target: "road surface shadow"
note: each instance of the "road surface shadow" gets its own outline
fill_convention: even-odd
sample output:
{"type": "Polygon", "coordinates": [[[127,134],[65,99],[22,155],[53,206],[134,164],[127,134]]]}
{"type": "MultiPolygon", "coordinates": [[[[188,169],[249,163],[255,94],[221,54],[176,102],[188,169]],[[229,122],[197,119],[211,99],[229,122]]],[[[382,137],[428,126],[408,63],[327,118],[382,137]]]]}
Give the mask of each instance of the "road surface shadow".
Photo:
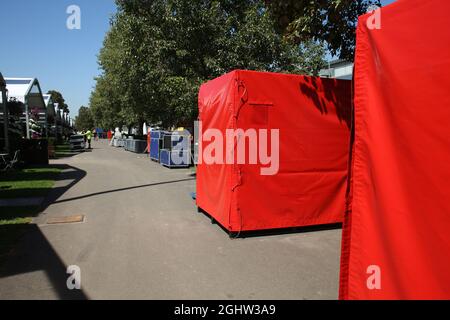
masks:
{"type": "Polygon", "coordinates": [[[317,225],[297,227],[283,228],[272,229],[252,231],[231,232],[228,230],[217,221],[208,213],[202,209],[198,208],[198,212],[210,219],[212,224],[218,225],[224,232],[228,234],[230,238],[234,239],[241,238],[241,239],[248,238],[259,237],[276,236],[288,234],[296,234],[314,232],[341,229],[342,227],[342,223],[331,224],[317,225]]]}
{"type": "MultiPolygon", "coordinates": [[[[66,273],[67,268],[46,238],[37,225],[32,224],[28,225],[10,225],[0,226],[0,234],[6,234],[17,231],[12,229],[22,228],[20,231],[23,235],[20,244],[13,248],[10,256],[0,268],[0,278],[2,278],[39,271],[44,271],[47,277],[50,281],[55,294],[61,299],[72,300],[87,300],[88,296],[81,290],[69,290],[66,284],[67,280],[70,275],[66,273]]],[[[39,296],[34,296],[35,292],[31,292],[32,298],[39,298],[39,296]]],[[[33,287],[34,283],[28,283],[29,287],[33,287]]],[[[27,299],[27,294],[22,298],[27,299]]],[[[4,298],[9,299],[6,295],[4,298]]]]}
{"type": "Polygon", "coordinates": [[[55,201],[51,202],[56,204],[83,199],[97,196],[112,193],[127,191],[136,189],[152,187],[170,184],[172,184],[184,182],[191,181],[195,180],[195,178],[186,178],[188,179],[184,179],[169,181],[161,182],[129,187],[114,189],[85,195],[57,201],[55,201]]]}
{"type": "Polygon", "coordinates": [[[54,186],[48,194],[45,200],[41,205],[40,212],[44,212],[51,204],[56,203],[59,198],[70,189],[84,178],[85,178],[87,174],[86,171],[80,169],[66,164],[62,164],[58,165],[52,165],[52,167],[61,169],[62,171],[56,179],[56,181],[68,181],[66,180],[72,181],[68,185],[64,186],[54,186]]]}
{"type": "Polygon", "coordinates": [[[79,149],[81,150],[64,150],[56,151],[54,157],[53,155],[52,159],[58,159],[71,158],[82,154],[86,151],[83,149],[79,149]]]}
{"type": "MultiPolygon", "coordinates": [[[[17,225],[4,225],[0,226],[0,246],[4,246],[0,252],[4,253],[0,257],[0,279],[17,275],[24,274],[36,271],[44,271],[52,284],[52,288],[57,296],[61,299],[88,299],[87,295],[81,290],[72,290],[67,289],[66,281],[69,276],[66,272],[67,268],[64,264],[59,256],[40,229],[36,224],[21,224],[17,225]]],[[[50,190],[45,199],[33,215],[41,215],[52,204],[66,192],[84,178],[87,174],[85,171],[65,164],[59,165],[51,165],[48,167],[57,168],[63,170],[55,179],[56,186],[50,190]],[[58,182],[70,180],[69,184],[58,186],[58,182]]],[[[37,178],[35,175],[32,179],[37,178]]]]}

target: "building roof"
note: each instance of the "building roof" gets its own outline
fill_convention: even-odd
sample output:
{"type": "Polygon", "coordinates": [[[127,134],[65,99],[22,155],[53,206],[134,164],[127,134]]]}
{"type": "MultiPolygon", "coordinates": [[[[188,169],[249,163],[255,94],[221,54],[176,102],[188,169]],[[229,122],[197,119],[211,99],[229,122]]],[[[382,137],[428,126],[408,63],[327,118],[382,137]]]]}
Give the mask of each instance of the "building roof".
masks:
{"type": "Polygon", "coordinates": [[[35,79],[31,78],[6,78],[5,81],[7,86],[8,92],[8,96],[11,98],[15,98],[20,101],[24,103],[25,102],[25,98],[29,93],[33,84],[35,79]]]}
{"type": "MultiPolygon", "coordinates": [[[[2,91],[3,93],[4,88],[6,88],[6,84],[3,77],[2,73],[0,71],[0,91],[1,89],[0,96],[0,104],[3,104],[3,96],[2,91]]],[[[0,110],[1,113],[3,111],[1,110],[0,110]]]]}
{"type": "Polygon", "coordinates": [[[352,80],[353,76],[353,63],[349,61],[339,59],[332,61],[328,62],[328,67],[323,69],[319,71],[319,76],[324,77],[340,79],[345,80],[352,80]]]}
{"type": "Polygon", "coordinates": [[[50,94],[43,94],[44,103],[46,107],[48,115],[51,116],[55,116],[57,113],[56,109],[55,111],[55,106],[52,99],[50,94]]]}
{"type": "Polygon", "coordinates": [[[353,62],[343,59],[334,59],[336,60],[332,60],[327,63],[329,65],[332,67],[338,66],[339,65],[344,64],[348,65],[349,64],[353,64],[353,62]]]}
{"type": "Polygon", "coordinates": [[[35,78],[5,78],[6,85],[8,92],[8,98],[14,98],[23,103],[28,103],[30,108],[34,108],[45,109],[45,103],[43,98],[42,93],[38,80],[35,78]]]}
{"type": "Polygon", "coordinates": [[[0,87],[7,85],[6,84],[3,77],[2,73],[0,71],[0,87]]]}
{"type": "Polygon", "coordinates": [[[43,97],[46,108],[47,106],[48,108],[49,104],[53,104],[52,103],[51,95],[49,94],[43,94],[43,97]]]}

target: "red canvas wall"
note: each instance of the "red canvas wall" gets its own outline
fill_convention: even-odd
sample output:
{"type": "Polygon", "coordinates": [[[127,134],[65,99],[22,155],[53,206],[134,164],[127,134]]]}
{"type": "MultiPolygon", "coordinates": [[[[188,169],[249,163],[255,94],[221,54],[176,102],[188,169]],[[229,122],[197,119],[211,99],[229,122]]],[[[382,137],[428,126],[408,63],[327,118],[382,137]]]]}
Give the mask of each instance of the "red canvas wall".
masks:
{"type": "Polygon", "coordinates": [[[381,30],[370,30],[366,23],[370,15],[361,17],[358,25],[355,76],[355,127],[349,207],[344,228],[340,296],[344,299],[450,299],[450,71],[450,31],[449,24],[450,0],[401,0],[381,10],[381,30]],[[374,284],[381,284],[378,289],[374,284]]]}
{"type": "MultiPolygon", "coordinates": [[[[218,129],[224,133],[227,128],[279,129],[280,139],[280,166],[277,175],[265,176],[260,175],[261,165],[241,165],[199,164],[197,174],[197,204],[227,229],[234,232],[338,223],[343,221],[349,147],[349,121],[351,98],[351,87],[348,81],[291,75],[245,71],[235,71],[202,85],[199,95],[199,112],[204,131],[210,128],[218,129]]],[[[209,143],[203,142],[203,150],[209,143]]]]}

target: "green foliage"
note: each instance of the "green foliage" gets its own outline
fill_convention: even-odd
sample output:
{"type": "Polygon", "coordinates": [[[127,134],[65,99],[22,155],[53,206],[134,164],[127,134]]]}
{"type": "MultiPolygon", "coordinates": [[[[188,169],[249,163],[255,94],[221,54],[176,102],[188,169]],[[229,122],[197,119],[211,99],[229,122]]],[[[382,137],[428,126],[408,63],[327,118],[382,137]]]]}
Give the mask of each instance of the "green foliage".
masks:
{"type": "Polygon", "coordinates": [[[80,107],[78,115],[75,119],[75,127],[79,130],[85,130],[92,129],[94,126],[94,122],[93,118],[91,114],[91,110],[88,108],[84,106],[80,107]]]}
{"type": "Polygon", "coordinates": [[[114,83],[115,79],[110,76],[105,74],[96,79],[96,86],[90,97],[90,113],[95,126],[103,128],[113,128],[124,125],[124,121],[121,115],[121,107],[119,92],[119,83],[114,83]]]}
{"type": "Polygon", "coordinates": [[[69,113],[69,108],[67,104],[66,105],[65,100],[62,94],[58,91],[54,90],[51,90],[46,93],[49,94],[50,94],[53,102],[56,103],[58,103],[58,109],[61,110],[66,113],[69,113]]]}
{"type": "Polygon", "coordinates": [[[9,115],[13,117],[21,117],[25,110],[25,105],[20,101],[15,98],[10,98],[8,102],[7,100],[7,106],[9,115]]]}
{"type": "MultiPolygon", "coordinates": [[[[40,168],[36,167],[34,168],[17,170],[0,174],[0,199],[4,200],[17,198],[30,197],[45,197],[52,188],[56,179],[60,173],[61,169],[49,167],[44,167],[40,168]]],[[[6,225],[14,225],[31,223],[32,217],[36,216],[40,211],[39,206],[22,206],[18,207],[2,207],[0,211],[0,262],[6,250],[5,244],[11,245],[18,239],[14,239],[15,233],[5,232],[11,229],[3,227],[6,225]]]]}
{"type": "Polygon", "coordinates": [[[45,168],[38,168],[26,169],[5,173],[0,176],[0,188],[2,191],[0,195],[0,199],[10,199],[22,197],[22,198],[29,197],[36,197],[45,196],[52,187],[55,179],[61,170],[57,168],[47,167],[45,168]]]}
{"type": "Polygon", "coordinates": [[[285,38],[294,43],[298,43],[310,40],[325,42],[329,51],[334,55],[339,55],[341,58],[353,61],[353,57],[355,44],[355,32],[357,21],[359,16],[367,12],[368,8],[373,5],[381,6],[380,0],[332,0],[322,1],[300,0],[264,0],[277,24],[279,31],[284,34],[285,38]]]}
{"type": "Polygon", "coordinates": [[[145,121],[152,123],[161,123],[165,126],[190,124],[197,116],[197,98],[199,86],[204,82],[235,69],[246,69],[266,71],[317,74],[324,64],[324,48],[320,42],[310,41],[297,45],[286,42],[276,30],[271,16],[265,7],[263,0],[131,0],[117,0],[118,12],[111,22],[111,28],[104,41],[103,47],[99,55],[99,64],[103,72],[99,78],[90,99],[90,107],[95,124],[109,129],[116,126],[140,124],[145,121]]]}

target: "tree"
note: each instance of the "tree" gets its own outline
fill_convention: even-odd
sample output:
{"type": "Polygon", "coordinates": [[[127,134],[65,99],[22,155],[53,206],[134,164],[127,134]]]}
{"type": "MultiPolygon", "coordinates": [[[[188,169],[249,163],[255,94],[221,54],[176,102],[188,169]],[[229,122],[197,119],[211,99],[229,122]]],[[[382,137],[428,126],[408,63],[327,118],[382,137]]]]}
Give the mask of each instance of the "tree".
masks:
{"type": "Polygon", "coordinates": [[[22,116],[25,110],[25,106],[22,102],[15,98],[10,98],[7,102],[8,113],[9,115],[14,117],[18,117],[22,116]]]}
{"type": "Polygon", "coordinates": [[[290,41],[294,43],[299,43],[310,40],[324,42],[332,55],[339,55],[341,58],[353,61],[354,50],[355,46],[355,33],[358,17],[367,12],[368,8],[374,5],[382,6],[379,0],[333,0],[321,1],[299,0],[265,0],[270,12],[275,20],[279,31],[290,41]]]}
{"type": "Polygon", "coordinates": [[[75,127],[79,130],[91,130],[94,126],[94,122],[91,113],[90,109],[87,107],[84,106],[80,107],[78,115],[75,119],[75,127]]]}
{"type": "Polygon", "coordinates": [[[324,64],[324,49],[319,41],[310,41],[299,45],[286,42],[280,34],[276,31],[272,17],[267,10],[263,0],[153,0],[117,0],[118,12],[112,20],[110,30],[106,37],[98,59],[102,74],[98,79],[90,101],[92,113],[96,123],[102,123],[109,126],[121,123],[127,125],[138,124],[140,128],[143,122],[162,123],[164,127],[181,125],[192,122],[197,116],[197,98],[199,86],[204,82],[235,69],[248,69],[266,71],[316,74],[324,64]]]}
{"type": "Polygon", "coordinates": [[[46,93],[52,96],[51,97],[51,98],[54,103],[58,103],[58,109],[61,110],[66,113],[69,113],[69,108],[67,104],[66,105],[65,100],[63,96],[59,91],[54,90],[50,90],[46,93]]]}
{"type": "Polygon", "coordinates": [[[121,114],[120,101],[116,90],[116,86],[103,75],[97,78],[96,79],[96,86],[90,97],[90,110],[95,126],[106,129],[113,129],[116,127],[122,127],[125,123],[125,122],[121,114]]]}

